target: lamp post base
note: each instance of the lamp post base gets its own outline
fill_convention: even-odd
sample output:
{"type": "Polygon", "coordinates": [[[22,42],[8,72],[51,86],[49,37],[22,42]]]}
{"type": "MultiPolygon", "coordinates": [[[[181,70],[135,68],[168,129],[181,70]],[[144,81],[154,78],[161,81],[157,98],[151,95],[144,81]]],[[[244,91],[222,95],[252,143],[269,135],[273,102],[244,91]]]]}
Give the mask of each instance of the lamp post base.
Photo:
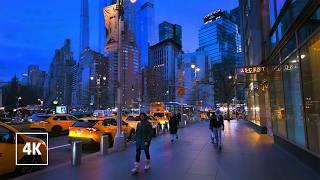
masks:
{"type": "Polygon", "coordinates": [[[116,135],[114,139],[114,143],[113,147],[114,151],[118,152],[120,151],[124,151],[126,148],[126,138],[125,134],[121,133],[120,135],[116,135]]]}

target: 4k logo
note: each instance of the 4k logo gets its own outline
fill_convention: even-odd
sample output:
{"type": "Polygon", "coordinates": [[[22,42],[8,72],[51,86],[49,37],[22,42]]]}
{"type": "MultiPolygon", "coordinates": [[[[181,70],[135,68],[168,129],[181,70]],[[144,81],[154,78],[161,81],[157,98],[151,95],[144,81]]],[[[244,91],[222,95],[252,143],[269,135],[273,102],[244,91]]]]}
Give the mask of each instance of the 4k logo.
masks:
{"type": "Polygon", "coordinates": [[[22,133],[18,132],[20,133],[16,133],[16,164],[17,166],[22,165],[26,166],[30,165],[34,166],[35,165],[48,165],[48,133],[22,133]],[[34,138],[31,136],[41,137],[41,139],[39,138],[34,138]],[[22,139],[22,138],[26,141],[20,141],[17,139],[22,139]],[[28,135],[28,138],[24,137],[28,135]],[[34,160],[37,159],[36,161],[34,160]]]}
{"type": "Polygon", "coordinates": [[[27,154],[28,155],[42,155],[42,154],[39,149],[41,145],[40,141],[39,143],[35,142],[28,142],[24,145],[23,150],[23,152],[27,154]]]}

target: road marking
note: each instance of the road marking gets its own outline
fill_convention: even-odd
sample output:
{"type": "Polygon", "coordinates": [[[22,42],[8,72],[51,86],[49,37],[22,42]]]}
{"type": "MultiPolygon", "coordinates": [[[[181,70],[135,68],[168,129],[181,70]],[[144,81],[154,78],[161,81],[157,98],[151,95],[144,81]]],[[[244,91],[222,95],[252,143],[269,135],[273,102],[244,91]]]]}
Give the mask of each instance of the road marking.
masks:
{"type": "Polygon", "coordinates": [[[64,145],[63,145],[52,147],[47,150],[50,150],[57,149],[69,146],[72,144],[66,144],[64,145]]]}

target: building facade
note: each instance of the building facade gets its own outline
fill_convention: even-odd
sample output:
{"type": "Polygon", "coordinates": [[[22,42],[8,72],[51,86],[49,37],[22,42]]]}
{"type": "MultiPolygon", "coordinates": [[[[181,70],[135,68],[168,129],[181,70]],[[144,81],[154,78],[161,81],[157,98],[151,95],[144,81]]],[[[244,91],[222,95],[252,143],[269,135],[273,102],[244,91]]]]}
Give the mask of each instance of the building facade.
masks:
{"type": "Polygon", "coordinates": [[[181,46],[182,46],[182,28],[181,26],[177,24],[173,24],[166,21],[165,21],[159,24],[159,42],[169,39],[173,39],[175,42],[181,46]]]}
{"type": "Polygon", "coordinates": [[[73,54],[71,50],[71,42],[68,38],[65,42],[64,46],[61,48],[56,50],[55,53],[54,57],[50,65],[47,78],[46,79],[47,83],[46,84],[45,93],[46,91],[45,99],[47,104],[50,105],[53,99],[54,100],[58,100],[60,105],[71,105],[72,93],[73,73],[72,75],[73,70],[72,70],[76,63],[73,58],[73,54]]]}
{"type": "Polygon", "coordinates": [[[176,86],[177,86],[176,82],[178,75],[178,59],[182,52],[180,44],[179,44],[173,39],[166,39],[154,45],[149,47],[149,61],[148,66],[154,70],[156,72],[157,72],[161,73],[162,79],[157,86],[161,86],[162,92],[158,95],[162,97],[163,97],[162,101],[176,101],[176,86]]]}
{"type": "Polygon", "coordinates": [[[42,97],[43,93],[45,80],[46,76],[46,72],[42,70],[39,69],[39,66],[35,65],[29,65],[28,68],[27,82],[27,86],[32,89],[37,93],[38,97],[42,97]]]}
{"type": "Polygon", "coordinates": [[[238,31],[238,27],[236,23],[233,22],[231,17],[226,11],[217,10],[204,17],[204,25],[200,28],[199,33],[199,50],[204,51],[207,53],[210,59],[214,63],[220,63],[227,59],[234,59],[234,61],[241,62],[241,59],[237,59],[236,54],[242,49],[239,49],[240,39],[240,35],[238,31]]]}
{"type": "Polygon", "coordinates": [[[185,94],[182,99],[182,103],[194,106],[197,105],[199,106],[200,110],[211,109],[214,107],[214,91],[213,82],[210,71],[211,63],[206,53],[202,51],[191,53],[186,53],[182,55],[182,63],[183,83],[185,90],[185,94]],[[192,66],[193,65],[196,67],[192,68],[192,66]],[[196,69],[199,68],[199,71],[196,69]]]}
{"type": "Polygon", "coordinates": [[[320,125],[319,90],[318,80],[319,72],[317,68],[319,67],[320,35],[320,2],[316,0],[295,1],[293,0],[279,1],[272,0],[257,1],[240,1],[242,16],[244,55],[246,65],[258,65],[266,67],[267,71],[251,75],[247,78],[248,92],[247,96],[249,116],[249,120],[258,126],[273,132],[275,143],[279,144],[295,154],[300,159],[306,162],[319,171],[320,163],[320,125]],[[251,22],[255,25],[247,25],[251,22]]]}
{"type": "MultiPolygon", "coordinates": [[[[136,15],[135,9],[136,5],[130,1],[126,0],[124,5],[125,11],[125,15],[123,23],[122,44],[121,54],[123,64],[121,64],[122,74],[122,79],[119,83],[121,84],[122,88],[122,102],[123,108],[134,108],[138,107],[139,103],[137,101],[141,95],[141,65],[140,50],[137,46],[136,41],[136,23],[135,19],[136,15]]],[[[114,9],[115,5],[110,5],[112,6],[105,7],[105,23],[109,33],[107,36],[107,41],[105,50],[108,61],[108,65],[109,77],[108,82],[110,89],[110,94],[112,107],[116,107],[117,97],[118,73],[118,36],[117,21],[115,17],[117,17],[117,13],[114,9]]]]}
{"type": "MultiPolygon", "coordinates": [[[[122,104],[124,108],[138,108],[138,100],[141,96],[141,87],[142,89],[141,80],[141,75],[140,58],[139,49],[132,43],[123,43],[122,49],[123,55],[122,54],[123,60],[123,64],[122,81],[121,83],[123,88],[122,91],[123,93],[122,104]]],[[[117,97],[117,93],[118,73],[118,52],[116,48],[112,51],[107,51],[108,63],[108,70],[109,72],[108,85],[110,88],[109,94],[112,99],[110,100],[112,107],[116,107],[117,97]]]]}
{"type": "Polygon", "coordinates": [[[110,90],[107,81],[109,77],[108,72],[108,62],[106,57],[101,54],[90,49],[85,49],[81,55],[78,67],[77,68],[77,73],[75,86],[73,94],[74,99],[73,100],[73,107],[85,108],[90,106],[99,109],[109,107],[110,104],[108,94],[110,90]]]}

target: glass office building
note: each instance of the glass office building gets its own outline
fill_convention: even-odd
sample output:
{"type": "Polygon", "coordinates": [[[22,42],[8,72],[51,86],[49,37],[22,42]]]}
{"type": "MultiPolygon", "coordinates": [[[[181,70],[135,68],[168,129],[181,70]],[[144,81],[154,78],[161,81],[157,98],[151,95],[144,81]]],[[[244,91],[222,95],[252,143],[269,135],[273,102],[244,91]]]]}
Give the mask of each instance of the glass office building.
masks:
{"type": "MultiPolygon", "coordinates": [[[[264,0],[259,3],[263,7],[261,11],[253,15],[262,19],[260,37],[255,37],[255,39],[262,39],[262,56],[259,64],[269,69],[264,73],[255,75],[255,82],[256,94],[247,98],[256,98],[258,101],[247,108],[259,107],[258,124],[263,126],[267,126],[265,122],[270,122],[272,126],[272,132],[274,137],[275,143],[281,145],[290,151],[303,161],[308,163],[316,170],[320,171],[320,67],[320,0],[264,0]]],[[[243,0],[241,2],[243,20],[247,17],[253,16],[252,12],[255,4],[251,1],[243,0]]],[[[243,34],[244,39],[243,44],[253,43],[243,34]]],[[[247,61],[251,52],[247,50],[243,53],[247,61]]],[[[254,83],[249,81],[248,84],[254,83]]]]}
{"type": "Polygon", "coordinates": [[[240,40],[240,35],[238,32],[238,25],[232,21],[230,15],[224,11],[218,10],[204,17],[204,24],[199,31],[199,49],[206,52],[213,63],[221,63],[225,59],[232,59],[239,60],[239,56],[237,59],[237,54],[242,50],[238,48],[240,44],[239,38],[240,40]]]}
{"type": "Polygon", "coordinates": [[[169,39],[172,39],[181,46],[182,44],[182,28],[181,26],[177,24],[173,24],[166,21],[165,21],[159,24],[159,42],[169,39]]]}

